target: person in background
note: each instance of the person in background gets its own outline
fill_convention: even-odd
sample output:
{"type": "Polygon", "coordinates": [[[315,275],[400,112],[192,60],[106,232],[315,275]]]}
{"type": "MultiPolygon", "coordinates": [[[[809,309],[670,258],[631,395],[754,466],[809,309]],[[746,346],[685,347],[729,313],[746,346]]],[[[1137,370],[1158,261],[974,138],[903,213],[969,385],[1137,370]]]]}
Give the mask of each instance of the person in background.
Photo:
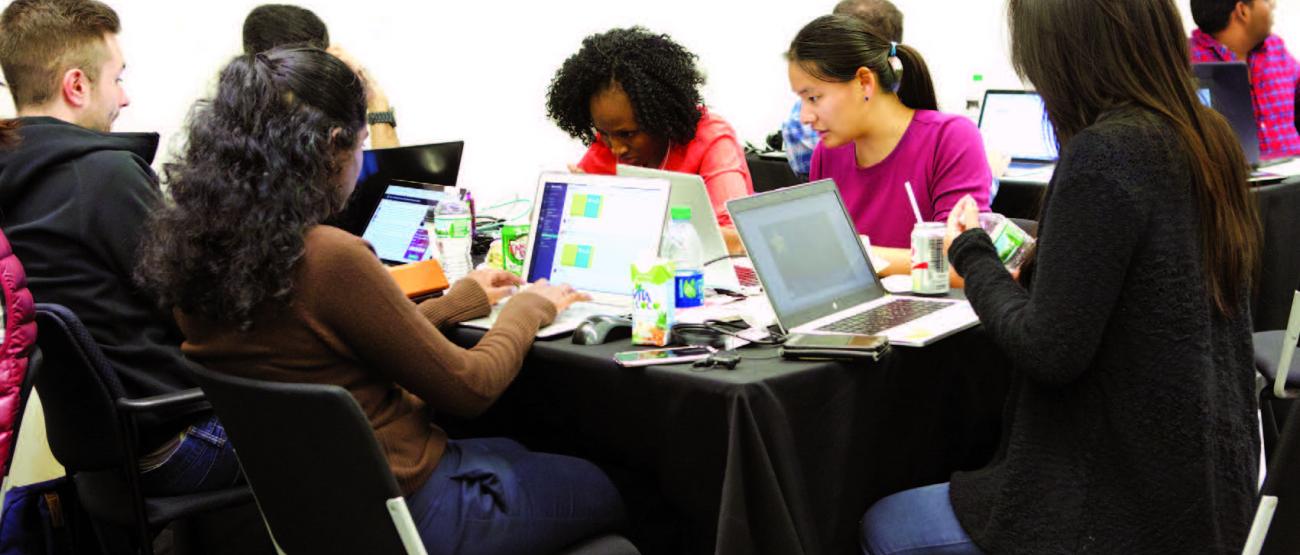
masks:
{"type": "Polygon", "coordinates": [[[717,220],[732,253],[742,250],[725,204],[728,200],[753,194],[753,184],[743,150],[731,125],[705,107],[699,90],[705,79],[695,62],[696,56],[667,36],[636,27],[615,29],[584,38],[582,48],[563,63],[551,82],[547,97],[548,116],[565,132],[591,146],[573,169],[589,173],[615,174],[617,163],[700,175],[704,179],[717,220]]]}
{"type": "Polygon", "coordinates": [[[1060,160],[1044,200],[1035,258],[1018,283],[1006,272],[988,235],[980,228],[977,202],[965,197],[949,215],[950,256],[985,332],[1014,365],[1000,451],[985,469],[953,474],[950,482],[909,490],[884,498],[870,508],[862,520],[862,552],[877,555],[899,553],[1240,553],[1254,517],[1260,444],[1250,310],[1251,291],[1260,259],[1260,222],[1248,187],[1246,159],[1225,119],[1198,101],[1179,12],[1172,0],[1009,1],[1012,64],[1040,93],[1061,147],[1060,160]]]}
{"type": "MultiPolygon", "coordinates": [[[[866,28],[890,41],[898,43],[903,43],[903,14],[890,0],[842,0],[833,8],[832,15],[846,15],[858,18],[866,28]]],[[[784,150],[792,170],[799,176],[807,177],[810,171],[812,154],[821,139],[813,128],[801,121],[802,100],[796,100],[789,117],[782,125],[781,132],[784,142],[784,150]]]]}
{"type": "Polygon", "coordinates": [[[607,477],[589,461],[531,451],[508,439],[451,439],[429,420],[435,410],[467,418],[488,409],[517,375],[537,331],[570,305],[587,297],[568,287],[538,282],[514,295],[491,330],[470,350],[448,341],[438,327],[486,315],[520,280],[501,270],[478,270],[454,284],[444,296],[416,304],[410,302],[362,239],[321,222],[341,209],[355,186],[366,132],[364,84],[345,63],[317,48],[300,47],[240,55],[222,71],[214,98],[199,103],[187,128],[189,141],[178,161],[165,167],[174,202],[154,218],[137,267],[139,278],[173,312],[185,333],[184,354],[216,371],[263,380],[337,385],[348,390],[368,416],[429,553],[502,554],[549,553],[621,525],[623,502],[607,477]]]}
{"type": "Polygon", "coordinates": [[[366,86],[367,98],[367,120],[369,127],[371,146],[377,149],[399,147],[400,143],[397,134],[395,112],[381,86],[358,60],[340,46],[331,44],[327,26],[314,12],[298,6],[283,4],[267,4],[256,7],[247,15],[243,27],[244,53],[253,54],[283,46],[300,45],[311,46],[328,51],[348,64],[362,79],[366,86]]]}
{"type": "Polygon", "coordinates": [[[1300,63],[1290,54],[1281,38],[1272,33],[1275,0],[1191,0],[1192,16],[1198,28],[1193,30],[1189,41],[1191,62],[1216,62],[1245,61],[1248,65],[1252,94],[1252,102],[1258,126],[1257,134],[1261,160],[1268,160],[1300,156],[1300,135],[1297,131],[1295,116],[1295,98],[1300,75],[1300,63]]]}
{"type": "Polygon", "coordinates": [[[917,222],[904,185],[910,182],[923,221],[944,221],[962,195],[972,195],[984,211],[988,209],[992,177],[978,129],[965,117],[937,112],[934,90],[925,60],[911,47],[892,42],[866,29],[857,18],[831,14],[812,21],[797,34],[787,53],[789,79],[792,91],[803,100],[801,119],[822,137],[812,156],[810,180],[833,178],[859,233],[869,236],[876,254],[890,261],[884,274],[910,273],[910,233],[917,222]]]}
{"type": "MultiPolygon", "coordinates": [[[[17,147],[0,152],[0,225],[26,271],[28,284],[36,302],[61,304],[77,314],[116,371],[128,396],[136,399],[196,388],[179,347],[183,337],[170,315],[157,310],[155,301],[131,282],[146,221],[163,202],[157,179],[150,166],[160,140],[154,133],[110,133],[117,116],[130,102],[123,85],[126,63],[117,38],[122,26],[113,8],[94,0],[14,0],[0,15],[0,62],[17,110],[17,147]]],[[[238,465],[220,422],[208,410],[166,418],[148,415],[140,421],[141,487],[148,496],[177,495],[232,486],[240,480],[238,465]]]]}

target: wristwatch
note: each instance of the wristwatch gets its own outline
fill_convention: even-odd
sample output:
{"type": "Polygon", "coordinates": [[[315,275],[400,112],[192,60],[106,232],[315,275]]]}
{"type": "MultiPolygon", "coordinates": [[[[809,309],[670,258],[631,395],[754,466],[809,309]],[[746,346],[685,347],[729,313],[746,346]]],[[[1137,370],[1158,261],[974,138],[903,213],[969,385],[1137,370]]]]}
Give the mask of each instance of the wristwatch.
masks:
{"type": "Polygon", "coordinates": [[[380,112],[368,112],[366,116],[368,125],[385,124],[389,124],[395,128],[396,124],[395,113],[394,109],[390,108],[389,110],[380,112]]]}

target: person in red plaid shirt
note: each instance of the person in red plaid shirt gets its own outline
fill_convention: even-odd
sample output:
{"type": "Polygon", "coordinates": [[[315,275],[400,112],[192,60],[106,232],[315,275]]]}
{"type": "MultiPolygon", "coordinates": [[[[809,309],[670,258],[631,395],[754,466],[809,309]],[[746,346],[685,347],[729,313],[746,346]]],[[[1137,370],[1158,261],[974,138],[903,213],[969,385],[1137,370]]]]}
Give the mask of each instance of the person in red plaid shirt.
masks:
{"type": "Polygon", "coordinates": [[[1193,31],[1190,41],[1191,62],[1205,62],[1246,60],[1249,68],[1255,116],[1259,125],[1258,136],[1261,160],[1266,160],[1300,156],[1300,139],[1295,122],[1295,99],[1300,70],[1300,63],[1288,52],[1282,39],[1272,33],[1274,0],[1190,0],[1193,18],[1199,28],[1193,31]]]}

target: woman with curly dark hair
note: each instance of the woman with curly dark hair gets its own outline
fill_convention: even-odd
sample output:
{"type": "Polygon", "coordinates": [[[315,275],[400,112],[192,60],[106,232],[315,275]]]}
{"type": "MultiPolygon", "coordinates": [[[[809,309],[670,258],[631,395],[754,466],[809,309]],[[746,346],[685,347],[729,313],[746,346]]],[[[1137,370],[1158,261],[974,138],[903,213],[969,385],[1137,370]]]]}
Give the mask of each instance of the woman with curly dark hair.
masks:
{"type": "Polygon", "coordinates": [[[343,207],[357,177],[366,130],[364,89],[360,80],[342,61],[316,48],[294,48],[237,57],[222,71],[215,97],[198,105],[188,125],[189,142],[178,161],[165,167],[175,202],[158,214],[144,243],[138,276],[173,312],[187,339],[181,347],[186,355],[214,370],[264,380],[331,384],[347,388],[367,414],[430,553],[492,553],[549,552],[619,525],[622,503],[606,475],[581,459],[532,452],[506,439],[451,440],[427,418],[432,410],[468,417],[487,409],[514,378],[537,330],[582,296],[566,286],[537,283],[514,295],[493,329],[471,350],[462,349],[443,337],[437,327],[484,315],[519,280],[501,271],[474,271],[440,298],[412,305],[362,239],[320,223],[343,207]]]}
{"type": "MultiPolygon", "coordinates": [[[[617,163],[700,175],[704,179],[719,224],[729,228],[731,221],[725,206],[726,200],[753,194],[753,184],[743,152],[733,127],[704,107],[699,89],[705,78],[695,64],[696,56],[666,35],[652,33],[641,27],[615,29],[584,38],[581,49],[565,61],[550,83],[547,102],[548,115],[565,132],[591,146],[575,169],[589,173],[614,174],[617,163]]],[[[729,245],[738,246],[733,232],[727,233],[729,245]]]]}

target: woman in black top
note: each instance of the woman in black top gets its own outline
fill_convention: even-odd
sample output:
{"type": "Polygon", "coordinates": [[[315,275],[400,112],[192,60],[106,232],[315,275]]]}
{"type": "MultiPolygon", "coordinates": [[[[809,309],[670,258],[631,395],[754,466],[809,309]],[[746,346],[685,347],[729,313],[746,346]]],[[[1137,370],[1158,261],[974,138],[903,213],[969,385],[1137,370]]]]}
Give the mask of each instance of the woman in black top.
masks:
{"type": "Polygon", "coordinates": [[[1259,221],[1247,186],[1245,158],[1225,120],[1198,102],[1181,18],[1172,0],[1009,0],[1012,63],[1040,92],[1063,153],[1044,202],[1036,258],[1018,284],[1004,269],[968,198],[950,216],[950,257],[987,332],[1013,362],[1014,382],[1008,401],[1001,450],[987,469],[954,475],[950,483],[898,493],[875,504],[863,519],[865,552],[952,553],[1237,553],[1247,537],[1254,507],[1259,451],[1248,297],[1259,254],[1259,221]]]}

